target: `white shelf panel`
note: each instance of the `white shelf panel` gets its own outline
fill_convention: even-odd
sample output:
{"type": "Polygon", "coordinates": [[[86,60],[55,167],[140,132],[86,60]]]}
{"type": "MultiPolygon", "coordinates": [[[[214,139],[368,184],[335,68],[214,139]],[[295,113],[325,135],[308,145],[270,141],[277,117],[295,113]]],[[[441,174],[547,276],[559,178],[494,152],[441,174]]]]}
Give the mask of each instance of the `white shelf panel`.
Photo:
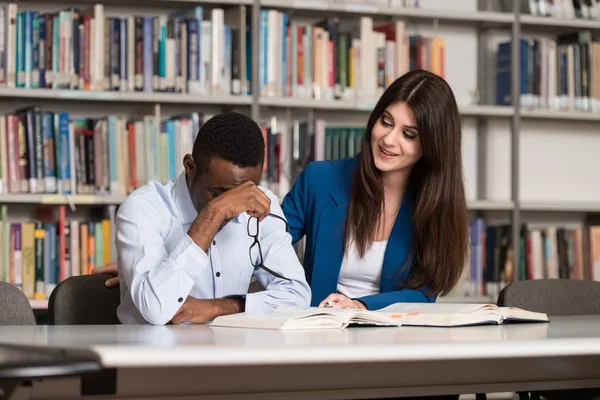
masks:
{"type": "Polygon", "coordinates": [[[40,204],[57,205],[61,204],[88,205],[99,205],[120,204],[125,200],[126,196],[102,195],[68,195],[46,194],[2,194],[0,197],[0,204],[40,204]]]}
{"type": "Polygon", "coordinates": [[[525,202],[521,202],[521,211],[536,211],[541,212],[545,211],[552,212],[577,212],[586,213],[591,212],[600,213],[600,202],[545,202],[527,201],[525,202]]]}
{"type": "Polygon", "coordinates": [[[600,29],[600,21],[580,19],[564,19],[547,17],[543,17],[527,15],[521,15],[520,17],[522,25],[535,26],[543,26],[578,29],[600,29]]]}
{"type": "Polygon", "coordinates": [[[459,111],[461,115],[465,116],[498,117],[511,117],[514,113],[514,108],[507,106],[483,105],[474,105],[470,106],[465,106],[459,107],[459,111]]]}
{"type": "Polygon", "coordinates": [[[43,310],[48,308],[48,301],[47,299],[39,300],[30,299],[29,301],[32,308],[34,309],[43,310]]]}
{"type": "Polygon", "coordinates": [[[18,89],[0,88],[0,98],[15,98],[38,99],[61,100],[111,102],[146,103],[198,104],[216,104],[239,105],[250,105],[252,100],[250,96],[204,96],[174,93],[147,92],[121,92],[99,91],[71,90],[33,89],[18,89]]]}
{"type": "Polygon", "coordinates": [[[510,24],[513,20],[512,14],[500,12],[485,12],[452,10],[418,9],[384,6],[369,4],[358,4],[350,2],[330,0],[331,1],[315,0],[261,0],[261,7],[269,7],[276,8],[313,10],[374,15],[398,16],[408,18],[425,20],[440,19],[446,21],[469,22],[486,22],[504,24],[510,24]]]}
{"type": "Polygon", "coordinates": [[[521,109],[521,118],[528,118],[564,120],[570,120],[593,121],[600,122],[600,113],[587,112],[575,111],[559,111],[543,109],[521,109]]]}
{"type": "Polygon", "coordinates": [[[478,200],[469,200],[468,203],[468,207],[470,210],[485,211],[508,211],[512,210],[513,206],[513,202],[509,201],[500,201],[478,200]]]}

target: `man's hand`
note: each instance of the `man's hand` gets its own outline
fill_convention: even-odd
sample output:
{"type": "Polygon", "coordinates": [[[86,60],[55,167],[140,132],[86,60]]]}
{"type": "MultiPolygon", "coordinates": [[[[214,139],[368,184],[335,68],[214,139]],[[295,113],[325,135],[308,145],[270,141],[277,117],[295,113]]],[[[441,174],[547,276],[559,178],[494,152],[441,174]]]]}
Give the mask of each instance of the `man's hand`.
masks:
{"type": "Polygon", "coordinates": [[[210,202],[208,207],[212,207],[222,211],[224,220],[230,219],[246,211],[250,215],[258,218],[262,220],[270,211],[270,206],[271,200],[260,188],[250,181],[247,181],[227,191],[210,202]]]}
{"type": "Polygon", "coordinates": [[[212,299],[204,300],[188,296],[186,300],[171,321],[172,325],[187,322],[198,324],[203,324],[211,321],[221,315],[227,315],[242,312],[244,309],[242,300],[236,299],[212,299]]]}
{"type": "Polygon", "coordinates": [[[104,273],[114,275],[116,277],[105,280],[105,285],[108,287],[114,287],[119,285],[119,281],[117,264],[114,262],[110,262],[103,266],[104,267],[99,267],[92,270],[92,274],[97,274],[104,273]]]}
{"type": "Polygon", "coordinates": [[[223,223],[244,212],[261,220],[270,212],[270,198],[259,188],[252,181],[247,181],[231,189],[209,202],[199,214],[188,231],[188,234],[203,251],[207,252],[211,242],[223,223]]]}
{"type": "Polygon", "coordinates": [[[365,305],[361,302],[357,300],[353,300],[341,294],[331,294],[319,304],[319,307],[324,308],[335,308],[358,309],[366,309],[365,305]]]}

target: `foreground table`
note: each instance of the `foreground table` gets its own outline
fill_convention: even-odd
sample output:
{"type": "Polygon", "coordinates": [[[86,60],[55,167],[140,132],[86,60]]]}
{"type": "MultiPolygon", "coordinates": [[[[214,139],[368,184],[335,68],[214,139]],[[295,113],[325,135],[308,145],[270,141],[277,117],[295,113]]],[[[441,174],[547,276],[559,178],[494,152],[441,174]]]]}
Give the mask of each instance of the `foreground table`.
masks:
{"type": "MultiPolygon", "coordinates": [[[[96,398],[145,398],[160,399],[187,398],[328,399],[358,399],[404,396],[596,387],[600,385],[600,317],[556,317],[548,324],[522,324],[460,328],[355,328],[327,331],[276,331],[216,328],[204,326],[79,326],[0,327],[0,343],[46,345],[55,347],[88,349],[97,353],[105,369],[116,369],[116,395],[96,398]]],[[[32,398],[78,398],[77,382],[59,386],[40,386],[31,391],[32,398]]]]}

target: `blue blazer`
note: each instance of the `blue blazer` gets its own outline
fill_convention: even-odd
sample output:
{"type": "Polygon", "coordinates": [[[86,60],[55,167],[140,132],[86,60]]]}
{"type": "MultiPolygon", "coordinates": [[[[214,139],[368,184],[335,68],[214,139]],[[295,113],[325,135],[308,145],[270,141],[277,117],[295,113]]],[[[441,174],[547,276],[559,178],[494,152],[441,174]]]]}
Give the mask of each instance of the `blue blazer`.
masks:
{"type": "MultiPolygon", "coordinates": [[[[307,280],[311,287],[312,293],[311,306],[316,306],[330,294],[336,292],[337,284],[343,258],[343,239],[353,173],[357,167],[358,157],[332,161],[311,162],[300,175],[291,190],[285,197],[281,206],[288,222],[294,244],[306,235],[304,265],[307,280]]],[[[435,302],[436,296],[427,296],[424,290],[398,289],[400,283],[405,280],[410,271],[406,269],[399,273],[411,248],[412,197],[408,194],[403,200],[399,213],[391,232],[385,252],[380,283],[380,293],[356,299],[363,302],[370,310],[379,309],[398,302],[435,302]]]]}

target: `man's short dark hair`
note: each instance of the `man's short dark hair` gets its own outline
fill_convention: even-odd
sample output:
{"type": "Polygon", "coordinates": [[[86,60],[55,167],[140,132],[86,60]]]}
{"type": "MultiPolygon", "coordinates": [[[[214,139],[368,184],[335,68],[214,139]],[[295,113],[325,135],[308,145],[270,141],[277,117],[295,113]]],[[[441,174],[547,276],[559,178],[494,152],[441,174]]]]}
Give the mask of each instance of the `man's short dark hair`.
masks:
{"type": "Polygon", "coordinates": [[[215,157],[221,158],[241,168],[258,166],[264,162],[265,148],[264,138],[261,129],[251,118],[239,113],[230,112],[217,115],[208,120],[200,129],[195,141],[192,154],[197,163],[207,167],[208,161],[215,157]]]}

